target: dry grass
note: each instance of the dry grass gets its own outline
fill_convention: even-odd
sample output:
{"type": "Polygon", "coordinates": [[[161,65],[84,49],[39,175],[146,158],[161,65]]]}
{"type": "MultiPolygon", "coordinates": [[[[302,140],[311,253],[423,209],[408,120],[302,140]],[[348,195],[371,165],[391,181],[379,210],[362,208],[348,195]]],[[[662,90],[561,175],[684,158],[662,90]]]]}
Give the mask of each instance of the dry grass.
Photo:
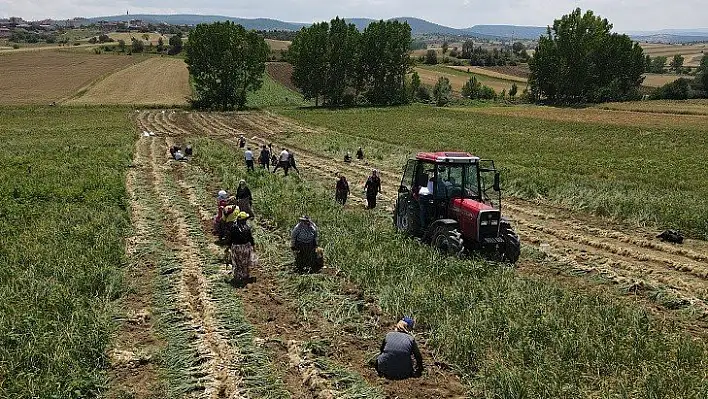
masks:
{"type": "Polygon", "coordinates": [[[289,47],[291,43],[290,41],[283,41],[279,40],[265,39],[265,40],[269,47],[271,51],[275,51],[288,50],[289,47]]]}
{"type": "Polygon", "coordinates": [[[664,74],[656,74],[648,73],[643,75],[645,78],[642,85],[648,87],[656,88],[672,82],[680,78],[684,78],[693,79],[693,77],[686,75],[664,74]]]}
{"type": "MultiPolygon", "coordinates": [[[[428,85],[433,86],[441,76],[448,78],[453,90],[457,92],[461,92],[463,86],[473,75],[479,80],[481,84],[491,87],[498,93],[504,90],[509,91],[512,85],[516,81],[504,80],[475,73],[466,74],[466,68],[462,71],[443,66],[435,66],[431,67],[425,66],[419,66],[414,69],[419,75],[422,83],[428,85]]],[[[523,90],[523,84],[518,89],[523,90]]],[[[490,71],[483,71],[486,73],[490,73],[490,71]]],[[[472,72],[472,66],[469,70],[472,72]]]]}
{"type": "Polygon", "coordinates": [[[708,44],[702,43],[703,44],[683,45],[653,44],[641,44],[644,52],[652,57],[663,56],[670,58],[677,54],[679,54],[685,57],[684,66],[698,66],[700,59],[704,53],[708,52],[708,44]]]}
{"type": "Polygon", "coordinates": [[[684,128],[708,126],[708,117],[700,115],[656,114],[642,112],[620,111],[612,111],[595,108],[565,108],[530,106],[509,107],[460,108],[455,110],[477,114],[494,115],[512,118],[528,118],[538,120],[579,123],[591,123],[601,125],[607,125],[654,128],[670,128],[678,126],[684,128]]]}
{"type": "Polygon", "coordinates": [[[688,115],[701,115],[708,116],[708,99],[702,99],[700,100],[682,100],[680,101],[674,100],[640,101],[634,102],[614,103],[600,104],[598,108],[610,110],[615,110],[639,112],[652,113],[677,114],[688,115]]]}
{"type": "Polygon", "coordinates": [[[449,68],[466,72],[468,71],[476,75],[480,75],[498,79],[519,82],[526,84],[527,83],[527,79],[517,76],[510,75],[487,69],[479,67],[471,66],[449,66],[449,68]]]}
{"type": "Polygon", "coordinates": [[[186,97],[191,94],[187,67],[182,59],[162,57],[152,57],[141,63],[114,73],[91,88],[81,96],[69,102],[75,104],[129,104],[152,105],[181,105],[186,104],[186,97]]]}
{"type": "Polygon", "coordinates": [[[124,68],[143,59],[124,56],[104,55],[97,55],[88,53],[55,51],[31,51],[14,54],[0,55],[0,69],[2,76],[0,80],[0,104],[44,104],[68,98],[80,90],[103,76],[124,68]]]}

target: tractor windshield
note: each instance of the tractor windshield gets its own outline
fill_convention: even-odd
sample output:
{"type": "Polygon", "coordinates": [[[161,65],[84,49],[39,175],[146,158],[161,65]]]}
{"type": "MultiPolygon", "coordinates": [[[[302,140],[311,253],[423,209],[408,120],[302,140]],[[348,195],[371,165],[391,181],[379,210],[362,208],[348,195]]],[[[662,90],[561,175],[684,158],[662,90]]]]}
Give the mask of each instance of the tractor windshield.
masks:
{"type": "Polygon", "coordinates": [[[438,165],[436,192],[438,198],[479,198],[479,190],[477,168],[477,164],[456,164],[454,165],[438,165]]]}

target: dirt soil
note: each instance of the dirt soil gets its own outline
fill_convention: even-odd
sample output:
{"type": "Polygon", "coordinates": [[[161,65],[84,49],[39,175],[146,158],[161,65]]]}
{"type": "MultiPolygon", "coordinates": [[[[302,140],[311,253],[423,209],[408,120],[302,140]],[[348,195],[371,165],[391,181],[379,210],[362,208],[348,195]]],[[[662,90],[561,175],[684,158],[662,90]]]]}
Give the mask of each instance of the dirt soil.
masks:
{"type": "Polygon", "coordinates": [[[266,72],[275,80],[284,86],[296,92],[299,92],[298,88],[296,88],[292,80],[293,70],[293,66],[286,62],[270,62],[266,64],[266,72]]]}

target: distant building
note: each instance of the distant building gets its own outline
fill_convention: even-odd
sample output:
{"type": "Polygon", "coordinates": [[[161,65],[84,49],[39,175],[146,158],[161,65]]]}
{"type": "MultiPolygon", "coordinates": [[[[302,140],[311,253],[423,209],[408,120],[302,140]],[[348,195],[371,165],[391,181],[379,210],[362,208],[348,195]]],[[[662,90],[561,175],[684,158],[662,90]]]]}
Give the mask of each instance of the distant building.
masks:
{"type": "Polygon", "coordinates": [[[0,38],[9,38],[11,35],[12,34],[9,28],[0,27],[0,38]]]}

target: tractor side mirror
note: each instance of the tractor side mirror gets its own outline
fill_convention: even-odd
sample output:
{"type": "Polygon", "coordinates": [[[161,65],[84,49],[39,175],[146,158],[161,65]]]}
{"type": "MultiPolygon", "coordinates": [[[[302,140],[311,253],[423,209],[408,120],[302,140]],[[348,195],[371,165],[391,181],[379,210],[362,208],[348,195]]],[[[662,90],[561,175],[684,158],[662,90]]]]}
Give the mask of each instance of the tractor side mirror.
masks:
{"type": "Polygon", "coordinates": [[[493,189],[498,192],[501,191],[500,182],[500,176],[499,172],[495,172],[494,177],[493,189]]]}

